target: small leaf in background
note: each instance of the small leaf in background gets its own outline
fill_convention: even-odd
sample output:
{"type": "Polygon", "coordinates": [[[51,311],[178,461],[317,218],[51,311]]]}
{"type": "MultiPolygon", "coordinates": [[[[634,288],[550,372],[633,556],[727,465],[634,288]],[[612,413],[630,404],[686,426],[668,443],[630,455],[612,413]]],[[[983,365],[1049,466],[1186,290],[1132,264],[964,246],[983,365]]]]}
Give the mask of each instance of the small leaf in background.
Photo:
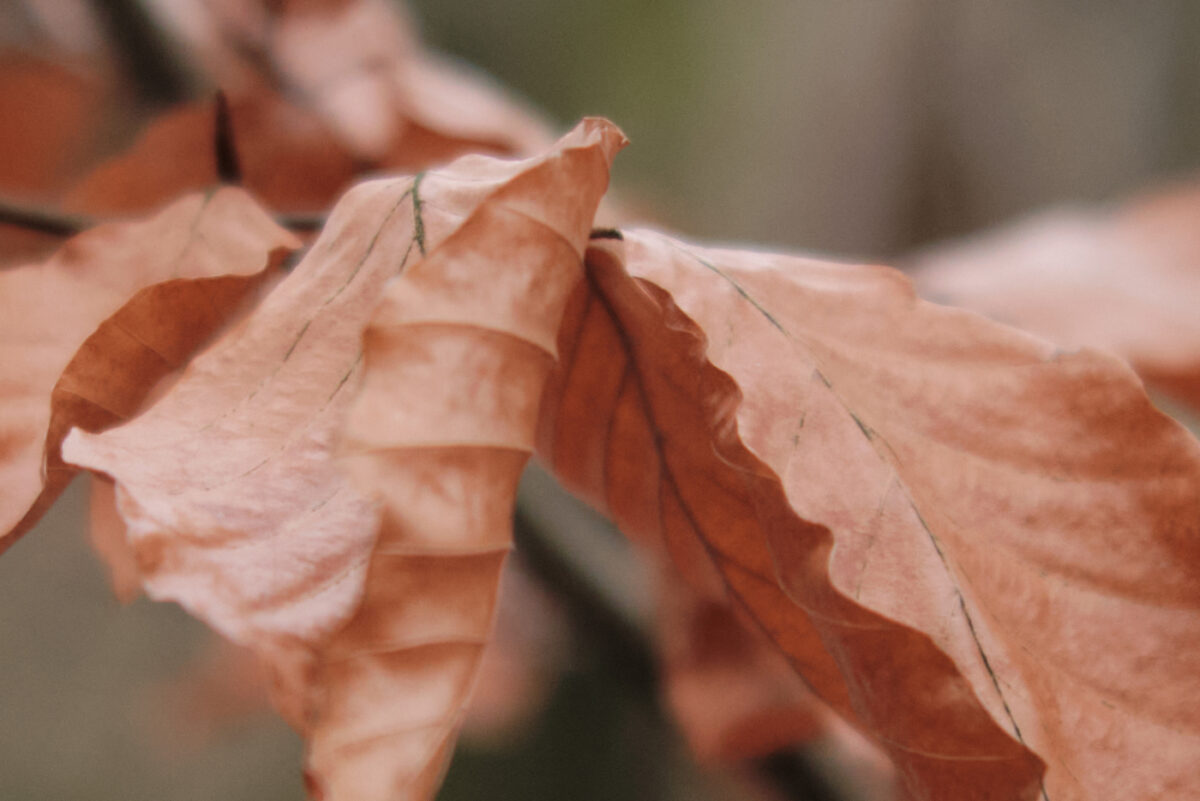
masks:
{"type": "Polygon", "coordinates": [[[193,195],[180,200],[148,220],[102,226],[71,239],[47,262],[0,271],[0,324],[3,373],[0,388],[6,411],[0,423],[0,475],[6,488],[0,506],[0,551],[9,546],[41,516],[77,471],[61,462],[59,444],[72,426],[96,431],[134,415],[157,381],[177,369],[223,325],[238,315],[242,300],[263,282],[297,240],[277,226],[243,191],[228,189],[207,196],[193,195]]]}
{"type": "Polygon", "coordinates": [[[723,599],[707,599],[699,596],[673,574],[673,568],[663,567],[657,606],[658,639],[663,656],[665,691],[673,713],[694,752],[703,760],[731,762],[756,758],[819,738],[824,732],[825,724],[820,702],[804,685],[803,681],[762,633],[745,625],[723,599]]]}
{"type": "Polygon", "coordinates": [[[1200,186],[1193,181],[1145,194],[1117,209],[1065,209],[1043,213],[1001,229],[959,242],[941,244],[909,258],[918,290],[931,299],[973,309],[995,319],[1044,336],[1064,348],[1093,347],[1108,349],[1130,362],[1148,383],[1200,410],[1200,225],[1200,186]]]}
{"type": "Polygon", "coordinates": [[[219,636],[210,635],[202,651],[179,675],[150,689],[146,698],[157,707],[169,710],[164,722],[170,723],[155,733],[156,739],[179,752],[198,750],[210,745],[225,731],[257,715],[271,714],[269,691],[271,678],[263,663],[250,648],[239,646],[219,636]]]}
{"type": "Polygon", "coordinates": [[[699,593],[723,594],[765,632],[824,700],[871,735],[892,756],[905,791],[921,798],[1196,798],[1195,766],[1200,760],[1200,655],[1182,645],[1200,639],[1200,444],[1153,407],[1127,366],[1094,352],[1063,356],[1052,345],[963,312],[920,302],[899,272],[759,253],[704,249],[646,231],[596,243],[588,253],[589,279],[570,304],[560,341],[565,362],[548,389],[538,448],[567,484],[607,510],[623,529],[667,553],[699,593]]]}
{"type": "MultiPolygon", "coordinates": [[[[230,96],[230,114],[234,145],[242,169],[244,185],[274,209],[285,211],[309,211],[323,208],[351,183],[357,166],[314,116],[266,89],[254,89],[230,96]]],[[[208,100],[173,109],[150,123],[130,149],[99,166],[64,196],[65,207],[94,214],[134,213],[157,206],[183,192],[202,190],[219,183],[215,144],[215,103],[208,100]]]]}
{"type": "Polygon", "coordinates": [[[478,748],[501,750],[522,734],[544,710],[569,659],[569,631],[565,617],[555,598],[535,583],[519,560],[509,559],[505,565],[491,635],[485,648],[463,722],[462,740],[478,748]]]}
{"type": "Polygon", "coordinates": [[[0,53],[0,118],[4,123],[0,128],[0,187],[4,192],[30,199],[49,200],[66,186],[84,163],[88,150],[94,147],[107,93],[105,83],[97,76],[90,76],[77,64],[71,65],[14,51],[0,53]]]}
{"type": "Polygon", "coordinates": [[[141,578],[136,556],[128,541],[126,529],[116,505],[115,487],[112,482],[100,475],[89,476],[88,519],[89,542],[108,570],[110,584],[114,595],[124,604],[134,600],[141,593],[141,578]]]}
{"type": "MultiPolygon", "coordinates": [[[[89,161],[98,139],[109,88],[103,80],[85,74],[79,67],[15,51],[0,52],[0,151],[0,192],[23,201],[50,204],[77,177],[89,161]]],[[[46,258],[61,242],[62,237],[0,220],[0,267],[46,258]]]]}
{"type": "MultiPolygon", "coordinates": [[[[187,43],[228,97],[233,135],[246,186],[276,210],[298,212],[321,211],[360,174],[373,170],[420,171],[472,152],[530,157],[547,149],[554,140],[541,120],[475,73],[420,51],[396,5],[378,0],[286,5],[271,10],[256,4],[184,3],[163,18],[187,43]]],[[[67,207],[95,214],[142,210],[188,190],[207,187],[218,181],[213,135],[213,104],[206,100],[175,109],[150,124],[130,150],[99,168],[67,196],[67,207]]]]}

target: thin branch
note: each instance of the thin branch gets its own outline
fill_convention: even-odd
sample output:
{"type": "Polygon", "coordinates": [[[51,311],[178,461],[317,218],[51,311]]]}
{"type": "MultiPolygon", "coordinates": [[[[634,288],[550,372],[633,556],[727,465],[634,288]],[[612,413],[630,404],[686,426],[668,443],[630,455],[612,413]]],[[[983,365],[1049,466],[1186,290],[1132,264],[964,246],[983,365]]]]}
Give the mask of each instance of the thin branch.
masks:
{"type": "Polygon", "coordinates": [[[73,215],[33,205],[27,205],[10,200],[0,199],[0,223],[60,237],[69,237],[95,224],[95,220],[79,215],[73,215]]]}
{"type": "Polygon", "coordinates": [[[215,96],[214,131],[214,153],[218,178],[222,183],[240,186],[243,182],[243,175],[237,151],[231,113],[228,99],[223,91],[218,90],[215,96]]]}
{"type": "MultiPolygon", "coordinates": [[[[666,729],[675,728],[661,704],[659,658],[644,620],[630,606],[628,581],[622,579],[635,571],[635,556],[623,548],[625,564],[602,569],[604,559],[597,563],[595,550],[584,541],[616,532],[579,531],[596,528],[594,513],[563,491],[539,468],[533,465],[523,478],[516,511],[514,533],[516,551],[532,574],[562,603],[574,624],[571,629],[586,637],[599,649],[603,658],[619,667],[619,674],[666,729]]],[[[800,744],[796,748],[777,751],[755,762],[757,773],[783,798],[792,801],[851,801],[817,751],[800,744]]]]}
{"type": "MultiPolygon", "coordinates": [[[[114,220],[111,218],[101,218],[80,214],[73,214],[0,196],[0,223],[60,237],[69,237],[91,228],[114,220]]],[[[327,215],[320,213],[281,213],[274,215],[275,221],[282,227],[299,232],[312,232],[320,230],[326,222],[327,215]]]]}
{"type": "Polygon", "coordinates": [[[659,674],[657,660],[638,597],[644,595],[630,578],[637,573],[625,542],[610,535],[605,521],[600,521],[559,489],[554,481],[537,466],[528,467],[519,491],[514,524],[515,552],[532,575],[562,604],[573,624],[571,630],[582,633],[634,693],[653,706],[658,704],[659,674]]]}
{"type": "Polygon", "coordinates": [[[307,213],[301,212],[294,213],[280,213],[275,215],[275,220],[280,226],[296,232],[316,232],[322,229],[328,219],[328,215],[318,212],[307,213]]]}
{"type": "MultiPolygon", "coordinates": [[[[17,200],[0,196],[0,223],[62,237],[72,236],[92,227],[112,221],[108,219],[68,213],[37,205],[27,204],[17,200]]],[[[307,233],[319,231],[327,221],[328,215],[321,212],[287,212],[274,214],[275,223],[291,231],[307,233]]],[[[617,238],[621,233],[614,229],[595,229],[592,233],[592,238],[617,238]]]]}

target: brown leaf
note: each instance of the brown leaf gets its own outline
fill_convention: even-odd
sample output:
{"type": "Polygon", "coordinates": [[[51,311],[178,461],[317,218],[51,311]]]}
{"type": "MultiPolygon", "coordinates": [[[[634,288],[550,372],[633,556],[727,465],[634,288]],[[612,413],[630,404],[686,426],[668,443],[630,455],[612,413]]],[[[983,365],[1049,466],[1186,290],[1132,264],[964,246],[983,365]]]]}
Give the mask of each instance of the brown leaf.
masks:
{"type": "Polygon", "coordinates": [[[700,249],[650,232],[631,232],[622,241],[602,240],[588,252],[589,281],[571,301],[560,340],[565,365],[548,389],[538,448],[567,483],[607,510],[624,529],[663,547],[699,591],[725,594],[762,628],[824,700],[860,725],[889,751],[911,796],[930,799],[1045,798],[1057,801],[1110,798],[1198,798],[1194,767],[1200,762],[1200,652],[1187,646],[1200,640],[1200,446],[1182,428],[1156,411],[1124,364],[1094,351],[1063,355],[1048,344],[966,313],[921,302],[895,271],[744,252],[700,249]]]}
{"type": "Polygon", "coordinates": [[[271,713],[268,693],[270,677],[253,651],[212,634],[204,647],[185,667],[179,675],[154,687],[151,694],[156,707],[168,709],[167,724],[159,735],[181,749],[198,750],[207,746],[224,731],[254,716],[271,713]]]}
{"type": "Polygon", "coordinates": [[[90,482],[89,505],[89,540],[93,549],[108,568],[110,582],[115,596],[123,603],[129,603],[139,595],[141,590],[141,577],[135,554],[128,541],[126,528],[116,506],[115,488],[112,482],[101,476],[95,475],[89,477],[90,482]]]}
{"type": "Polygon", "coordinates": [[[309,736],[313,785],[332,799],[422,797],[436,787],[490,622],[497,574],[508,548],[511,507],[518,473],[530,450],[541,377],[551,368],[559,309],[580,270],[582,249],[621,134],[596,120],[582,125],[545,157],[521,163],[470,156],[422,177],[365,183],[344,197],[309,254],[242,324],[201,355],[169,393],[134,421],[97,436],[75,431],[64,446],[73,462],[112,475],[150,597],[177,601],[230,638],[258,649],[279,673],[278,703],[309,736]],[[364,490],[352,486],[331,458],[345,416],[362,380],[364,386],[348,422],[347,448],[364,490]],[[369,320],[362,374],[362,337],[369,320]]]}
{"type": "Polygon", "coordinates": [[[404,65],[403,104],[406,122],[398,141],[383,158],[383,164],[394,169],[414,169],[445,161],[456,154],[475,151],[507,155],[527,155],[545,150],[552,140],[549,124],[533,109],[518,102],[485,75],[463,64],[423,51],[404,65]]]}
{"type": "Polygon", "coordinates": [[[548,703],[569,655],[569,633],[565,616],[557,600],[533,580],[520,560],[506,561],[494,617],[493,631],[484,650],[463,722],[462,738],[477,747],[503,750],[517,737],[521,736],[548,703]]]}
{"type": "MultiPolygon", "coordinates": [[[[472,152],[527,156],[545,151],[553,141],[545,124],[476,74],[420,52],[394,5],[378,0],[352,0],[348,2],[290,3],[271,13],[255,4],[211,3],[193,7],[184,31],[206,35],[192,42],[228,94],[233,135],[245,185],[276,210],[312,212],[328,206],[357,176],[373,168],[417,172],[472,152]]],[[[146,209],[187,190],[209,187],[218,181],[214,144],[214,103],[206,101],[182,107],[152,123],[129,151],[99,168],[66,198],[68,208],[107,214],[146,209]]]]}
{"type": "Polygon", "coordinates": [[[0,189],[24,197],[51,198],[69,182],[83,161],[84,153],[94,141],[105,94],[103,82],[63,63],[10,51],[0,54],[0,151],[0,189]]]}
{"type": "Polygon", "coordinates": [[[276,2],[272,0],[185,0],[163,18],[220,85],[235,95],[250,86],[266,86],[292,98],[304,109],[313,113],[356,160],[376,161],[387,151],[403,123],[398,92],[401,66],[413,57],[417,47],[408,24],[399,11],[399,5],[385,0],[328,0],[276,2]]]}
{"type": "Polygon", "coordinates": [[[100,226],[68,241],[48,262],[0,271],[0,361],[4,371],[0,391],[6,410],[0,421],[0,483],[6,488],[0,503],[0,551],[9,546],[41,516],[77,471],[60,460],[59,443],[72,426],[95,431],[130,417],[159,379],[183,365],[194,351],[239,310],[239,301],[265,279],[287,248],[295,247],[295,238],[275,225],[242,191],[229,189],[210,195],[185,197],[149,220],[100,226]]]}
{"type": "MultiPolygon", "coordinates": [[[[421,169],[471,151],[526,155],[544,151],[552,142],[547,125],[483,75],[423,51],[399,5],[385,0],[321,0],[286,4],[235,31],[226,11],[210,4],[213,28],[224,32],[225,45],[239,40],[238,53],[255,52],[259,79],[265,78],[277,89],[300,98],[303,106],[319,115],[350,154],[361,161],[397,169],[421,169]]],[[[223,56],[210,60],[216,72],[226,71],[239,56],[226,50],[223,56]]]]}
{"type": "MultiPolygon", "coordinates": [[[[265,88],[253,88],[230,98],[232,131],[245,186],[275,210],[306,211],[322,208],[350,183],[357,169],[355,162],[312,114],[302,110],[265,88]]],[[[205,189],[219,182],[215,146],[215,103],[206,101],[181,107],[152,122],[129,151],[101,165],[68,193],[63,203],[67,208],[97,214],[121,214],[152,208],[184,192],[205,189]]]]}
{"type": "MultiPolygon", "coordinates": [[[[61,63],[16,52],[0,52],[0,154],[0,191],[10,198],[49,203],[71,182],[77,178],[96,142],[106,88],[104,82],[61,63]]],[[[10,265],[45,258],[62,242],[60,237],[0,221],[0,265],[10,265]]]]}
{"type": "MultiPolygon", "coordinates": [[[[625,142],[619,131],[602,120],[582,124],[547,157],[488,194],[445,240],[388,287],[366,333],[364,386],[348,418],[343,452],[359,486],[370,488],[383,504],[382,524],[360,610],[323,653],[320,680],[326,692],[313,732],[310,765],[314,782],[335,799],[429,798],[439,783],[489,633],[501,568],[511,544],[512,513],[518,478],[532,450],[542,386],[556,359],[556,335],[566,298],[581,275],[582,255],[614,154],[625,142]]],[[[427,216],[425,229],[435,242],[449,221],[427,216]]],[[[482,159],[458,164],[484,165],[482,159]]]]}
{"type": "Polygon", "coordinates": [[[1200,409],[1200,225],[1200,184],[1179,185],[1141,197],[1117,210],[1066,209],[1044,213],[983,236],[930,249],[911,258],[918,289],[928,297],[968,308],[1043,336],[1066,348],[1089,346],[1109,349],[1130,362],[1147,381],[1200,409]]]}
{"type": "Polygon", "coordinates": [[[819,737],[825,728],[821,705],[760,630],[746,626],[724,599],[707,599],[695,593],[668,570],[663,570],[657,616],[659,640],[662,652],[665,689],[670,708],[695,754],[704,761],[732,762],[757,758],[819,737]]]}

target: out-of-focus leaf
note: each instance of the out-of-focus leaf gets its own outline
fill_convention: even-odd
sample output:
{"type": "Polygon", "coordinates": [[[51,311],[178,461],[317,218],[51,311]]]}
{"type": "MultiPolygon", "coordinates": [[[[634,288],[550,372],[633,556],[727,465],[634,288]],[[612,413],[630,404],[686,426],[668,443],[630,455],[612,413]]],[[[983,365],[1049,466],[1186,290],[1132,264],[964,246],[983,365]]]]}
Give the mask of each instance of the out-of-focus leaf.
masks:
{"type": "Polygon", "coordinates": [[[0,53],[0,151],[0,189],[7,193],[28,198],[49,199],[66,186],[84,162],[85,153],[94,142],[106,94],[103,80],[87,75],[80,69],[18,52],[0,53]]]}
{"type": "Polygon", "coordinates": [[[1200,409],[1200,224],[1200,186],[1192,182],[1147,195],[1115,210],[1061,210],[1043,213],[1003,229],[962,242],[941,245],[911,257],[917,289],[926,297],[971,309],[1045,337],[1065,348],[1088,346],[1109,349],[1129,361],[1147,382],[1200,409]]]}
{"type": "MultiPolygon", "coordinates": [[[[395,5],[381,0],[271,4],[192,1],[170,8],[165,21],[184,36],[228,95],[233,139],[246,186],[277,210],[314,212],[324,208],[359,175],[373,169],[419,171],[469,153],[527,156],[544,151],[553,142],[546,125],[478,75],[420,51],[395,5]]],[[[151,207],[183,191],[216,183],[213,104],[207,101],[179,108],[151,124],[131,150],[101,167],[66,198],[69,207],[94,213],[126,212],[151,207]]]]}
{"type": "Polygon", "coordinates": [[[90,544],[107,568],[113,593],[123,603],[129,603],[141,592],[141,577],[135,554],[128,541],[125,526],[116,507],[115,488],[112,482],[101,476],[90,476],[89,509],[88,523],[90,544]]]}
{"type": "Polygon", "coordinates": [[[134,421],[96,436],[75,431],[63,446],[73,462],[115,478],[119,504],[150,597],[177,601],[227,636],[259,651],[278,672],[277,702],[310,739],[309,774],[315,795],[341,801],[427,797],[437,786],[489,628],[500,566],[509,547],[511,507],[518,475],[531,449],[541,382],[553,365],[556,330],[566,296],[579,277],[588,230],[622,136],[610,124],[595,120],[582,125],[542,158],[519,163],[469,156],[421,177],[365,183],[342,199],[308,255],[243,322],[196,359],[172,389],[134,421]],[[331,458],[355,395],[343,450],[359,482],[352,485],[331,458]]]}
{"type": "Polygon", "coordinates": [[[1152,408],[1136,377],[1120,361],[1091,351],[1062,355],[1052,345],[965,312],[920,302],[903,276],[886,268],[858,267],[757,253],[704,249],[640,230],[588,250],[589,279],[570,303],[560,341],[564,365],[548,387],[538,449],[566,483],[610,514],[623,529],[667,552],[698,592],[725,596],[772,639],[820,696],[888,750],[910,795],[928,799],[1197,799],[1195,767],[1200,761],[1200,652],[1187,646],[1200,640],[1200,448],[1185,430],[1152,408]]]}
{"type": "MultiPolygon", "coordinates": [[[[357,166],[317,118],[267,89],[255,88],[229,98],[231,129],[244,184],[273,209],[283,211],[309,211],[321,209],[352,181],[357,166]]],[[[105,215],[137,212],[152,208],[185,192],[201,190],[219,183],[215,141],[215,103],[207,101],[177,108],[151,123],[130,150],[102,164],[68,193],[63,204],[70,209],[105,215]]]]}
{"type": "Polygon", "coordinates": [[[0,424],[0,550],[4,549],[35,523],[77,472],[60,459],[59,445],[71,426],[96,431],[134,415],[157,381],[185,364],[192,353],[238,312],[243,298],[263,282],[297,240],[279,227],[242,191],[227,188],[209,196],[187,196],[149,220],[100,226],[71,239],[49,261],[0,271],[0,397],[4,410],[0,424]]]}
{"type": "Polygon", "coordinates": [[[227,729],[241,723],[253,716],[271,714],[269,693],[270,677],[262,662],[252,650],[211,634],[205,648],[178,676],[153,688],[150,694],[155,704],[168,710],[168,729],[161,732],[162,736],[183,749],[203,748],[227,729]]]}
{"type": "Polygon", "coordinates": [[[535,583],[518,560],[508,560],[501,581],[502,591],[498,599],[492,635],[484,651],[463,723],[462,738],[478,746],[502,748],[525,732],[526,727],[541,713],[548,702],[568,658],[568,625],[556,599],[535,583]]]}
{"type": "MultiPolygon", "coordinates": [[[[102,112],[107,93],[105,82],[64,64],[18,52],[0,53],[0,167],[0,191],[10,199],[48,204],[75,179],[89,161],[101,128],[102,112]]],[[[47,257],[62,242],[60,237],[21,226],[0,222],[0,267],[47,257]]]]}
{"type": "Polygon", "coordinates": [[[665,691],[672,711],[696,756],[708,761],[729,762],[758,758],[814,739],[824,733],[825,725],[821,702],[804,686],[803,681],[760,631],[746,626],[724,599],[708,599],[700,596],[666,569],[660,587],[657,619],[659,639],[663,657],[665,691]]]}

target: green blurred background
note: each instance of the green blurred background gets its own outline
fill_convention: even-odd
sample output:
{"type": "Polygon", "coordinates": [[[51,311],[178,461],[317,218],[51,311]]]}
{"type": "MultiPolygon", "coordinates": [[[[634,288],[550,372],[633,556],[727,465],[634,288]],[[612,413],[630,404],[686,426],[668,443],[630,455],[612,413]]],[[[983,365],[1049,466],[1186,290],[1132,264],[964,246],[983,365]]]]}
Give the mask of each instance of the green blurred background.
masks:
{"type": "Polygon", "coordinates": [[[579,3],[533,0],[477,3],[460,0],[418,0],[411,4],[427,40],[478,65],[567,123],[585,114],[605,114],[623,127],[633,143],[617,160],[615,181],[667,224],[693,236],[886,258],[933,239],[967,232],[1034,208],[1066,200],[1101,200],[1127,193],[1158,177],[1196,168],[1200,158],[1200,5],[1190,0],[640,0],[579,3]]]}
{"type": "MultiPolygon", "coordinates": [[[[604,114],[622,126],[633,142],[616,164],[615,182],[625,201],[657,222],[698,238],[749,242],[872,259],[892,259],[921,244],[991,225],[1039,207],[1070,200],[1103,201],[1200,164],[1200,5],[1192,0],[618,0],[604,2],[417,0],[409,5],[427,43],[471,62],[540,106],[564,126],[585,114],[604,114]]],[[[42,524],[0,560],[0,799],[59,801],[122,799],[265,801],[302,798],[299,740],[266,714],[238,721],[200,741],[183,731],[165,686],[205,650],[202,628],[175,608],[142,601],[121,609],[84,542],[81,494],[77,486],[42,524]]],[[[646,799],[728,797],[727,778],[697,772],[680,752],[678,741],[581,631],[567,647],[565,670],[540,718],[501,741],[466,748],[456,757],[443,799],[646,799]]]]}

